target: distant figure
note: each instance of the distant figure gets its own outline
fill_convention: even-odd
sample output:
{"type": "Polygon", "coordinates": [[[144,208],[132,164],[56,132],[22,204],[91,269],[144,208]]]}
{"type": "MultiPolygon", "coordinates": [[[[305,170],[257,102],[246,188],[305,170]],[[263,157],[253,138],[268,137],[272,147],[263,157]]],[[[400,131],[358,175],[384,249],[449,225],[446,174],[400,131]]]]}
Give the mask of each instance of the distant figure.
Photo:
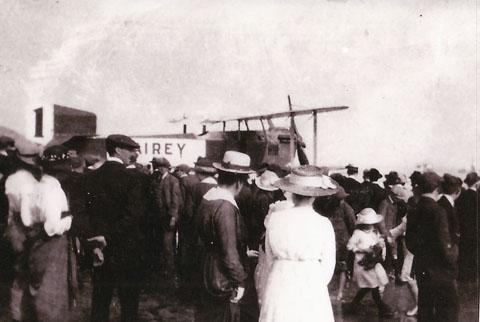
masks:
{"type": "Polygon", "coordinates": [[[365,181],[361,184],[368,189],[370,197],[369,203],[368,207],[378,211],[380,203],[384,200],[387,196],[385,189],[380,185],[379,181],[383,176],[377,169],[371,168],[366,174],[365,181]]]}
{"type": "Polygon", "coordinates": [[[175,266],[175,248],[176,244],[175,237],[180,214],[181,196],[180,184],[177,178],[169,172],[171,166],[169,161],[166,158],[161,157],[152,159],[152,165],[154,170],[151,183],[154,195],[154,201],[156,208],[157,223],[158,227],[156,227],[157,231],[161,237],[162,252],[163,260],[163,274],[166,282],[170,283],[169,288],[176,287],[177,280],[175,266]]]}
{"type": "Polygon", "coordinates": [[[180,215],[178,225],[178,240],[177,267],[180,291],[180,296],[185,299],[185,298],[190,296],[190,292],[189,288],[191,283],[190,278],[191,265],[194,265],[192,261],[190,248],[191,246],[191,239],[194,234],[194,226],[192,222],[194,209],[193,200],[193,192],[195,185],[200,182],[198,178],[195,174],[190,174],[191,169],[187,164],[182,164],[177,166],[175,171],[180,183],[181,199],[180,215]]]}
{"type": "Polygon", "coordinates": [[[313,166],[305,165],[293,169],[290,175],[278,181],[274,185],[292,195],[293,206],[270,214],[266,226],[266,241],[265,247],[267,258],[267,263],[272,263],[266,281],[266,285],[261,300],[260,322],[299,322],[334,321],[334,317],[327,287],[333,274],[335,266],[335,236],[331,222],[326,218],[318,214],[312,207],[315,197],[330,195],[337,193],[337,187],[329,177],[325,175],[323,169],[313,166]]]}
{"type": "Polygon", "coordinates": [[[459,258],[459,279],[466,281],[475,281],[478,277],[478,259],[480,258],[478,238],[478,227],[480,216],[480,207],[479,203],[480,197],[480,193],[478,189],[480,185],[480,178],[476,172],[472,172],[467,175],[464,181],[468,188],[461,192],[460,196],[456,202],[456,207],[458,215],[460,231],[459,258]]]}
{"type": "Polygon", "coordinates": [[[342,186],[347,194],[349,194],[360,189],[361,189],[361,184],[357,179],[358,171],[358,167],[349,164],[345,167],[347,170],[347,176],[342,184],[342,186]]]}

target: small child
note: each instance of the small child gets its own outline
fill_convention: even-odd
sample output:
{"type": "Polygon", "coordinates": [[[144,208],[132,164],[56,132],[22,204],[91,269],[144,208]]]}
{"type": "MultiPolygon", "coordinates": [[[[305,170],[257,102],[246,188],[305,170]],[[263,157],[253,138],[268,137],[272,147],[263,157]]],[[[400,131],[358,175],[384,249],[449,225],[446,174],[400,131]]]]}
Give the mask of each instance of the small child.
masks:
{"type": "Polygon", "coordinates": [[[346,306],[347,313],[357,313],[360,302],[367,293],[371,292],[381,317],[391,317],[394,315],[392,309],[382,300],[380,292],[388,282],[388,277],[382,265],[382,254],[385,247],[385,243],[378,232],[373,226],[382,221],[383,217],[379,215],[371,208],[364,208],[357,216],[356,227],[354,232],[347,245],[347,248],[355,253],[354,268],[354,276],[357,282],[359,289],[352,302],[346,306]]]}

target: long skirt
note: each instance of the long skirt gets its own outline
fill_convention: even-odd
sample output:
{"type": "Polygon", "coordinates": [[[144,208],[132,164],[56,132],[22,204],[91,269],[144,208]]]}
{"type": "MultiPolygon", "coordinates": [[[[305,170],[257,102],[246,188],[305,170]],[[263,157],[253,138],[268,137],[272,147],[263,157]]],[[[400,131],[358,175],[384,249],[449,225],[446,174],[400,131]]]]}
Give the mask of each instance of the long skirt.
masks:
{"type": "MultiPolygon", "coordinates": [[[[33,241],[29,247],[18,257],[17,266],[17,274],[16,279],[12,288],[12,296],[11,305],[14,318],[18,318],[24,320],[34,320],[40,322],[47,322],[67,321],[72,290],[68,281],[69,275],[69,265],[75,260],[74,256],[70,252],[67,236],[63,235],[49,238],[39,238],[33,241]]],[[[77,275],[73,274],[70,276],[74,279],[77,275]]]]}

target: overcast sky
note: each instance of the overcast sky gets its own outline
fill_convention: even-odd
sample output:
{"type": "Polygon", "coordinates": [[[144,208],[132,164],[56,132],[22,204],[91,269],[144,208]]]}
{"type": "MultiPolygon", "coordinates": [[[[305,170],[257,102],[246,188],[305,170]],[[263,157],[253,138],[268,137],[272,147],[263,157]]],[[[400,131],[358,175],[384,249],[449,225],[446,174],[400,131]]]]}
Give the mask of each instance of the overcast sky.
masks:
{"type": "MultiPolygon", "coordinates": [[[[190,130],[201,131],[197,122],[205,118],[231,117],[282,111],[288,109],[287,94],[291,95],[295,108],[348,105],[350,110],[319,116],[319,163],[328,165],[354,163],[362,167],[411,168],[420,163],[428,163],[436,167],[470,167],[474,162],[480,145],[476,131],[476,46],[475,1],[231,1],[63,1],[3,0],[0,15],[0,104],[2,111],[1,124],[25,133],[25,118],[32,108],[53,103],[94,111],[98,116],[98,133],[122,132],[129,134],[169,133],[181,130],[181,124],[172,124],[167,121],[185,115],[190,118],[190,130]]],[[[298,125],[311,150],[311,118],[298,118],[298,125]]]]}

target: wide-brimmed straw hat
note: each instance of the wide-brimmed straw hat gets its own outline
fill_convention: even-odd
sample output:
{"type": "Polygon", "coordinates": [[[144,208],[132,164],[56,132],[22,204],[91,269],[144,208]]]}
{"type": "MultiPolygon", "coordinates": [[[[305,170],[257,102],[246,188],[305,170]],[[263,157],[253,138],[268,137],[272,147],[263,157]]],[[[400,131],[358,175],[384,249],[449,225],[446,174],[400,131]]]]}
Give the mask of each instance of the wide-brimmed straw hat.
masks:
{"type": "Polygon", "coordinates": [[[358,213],[357,216],[356,224],[376,224],[382,221],[383,217],[382,216],[377,214],[372,208],[365,208],[358,213]]]}
{"type": "Polygon", "coordinates": [[[250,167],[250,157],[246,154],[236,151],[226,151],[221,162],[213,162],[213,167],[219,170],[227,172],[242,174],[248,174],[254,172],[250,167]]]}
{"type": "Polygon", "coordinates": [[[259,189],[267,191],[274,191],[279,189],[279,188],[273,185],[279,178],[276,173],[268,170],[265,170],[260,177],[255,178],[255,183],[259,189]]]}
{"type": "Polygon", "coordinates": [[[338,190],[338,184],[328,176],[325,173],[325,169],[311,165],[304,165],[291,170],[291,174],[282,179],[279,180],[274,183],[275,186],[285,191],[305,196],[314,196],[316,197],[336,194],[338,190]]]}

